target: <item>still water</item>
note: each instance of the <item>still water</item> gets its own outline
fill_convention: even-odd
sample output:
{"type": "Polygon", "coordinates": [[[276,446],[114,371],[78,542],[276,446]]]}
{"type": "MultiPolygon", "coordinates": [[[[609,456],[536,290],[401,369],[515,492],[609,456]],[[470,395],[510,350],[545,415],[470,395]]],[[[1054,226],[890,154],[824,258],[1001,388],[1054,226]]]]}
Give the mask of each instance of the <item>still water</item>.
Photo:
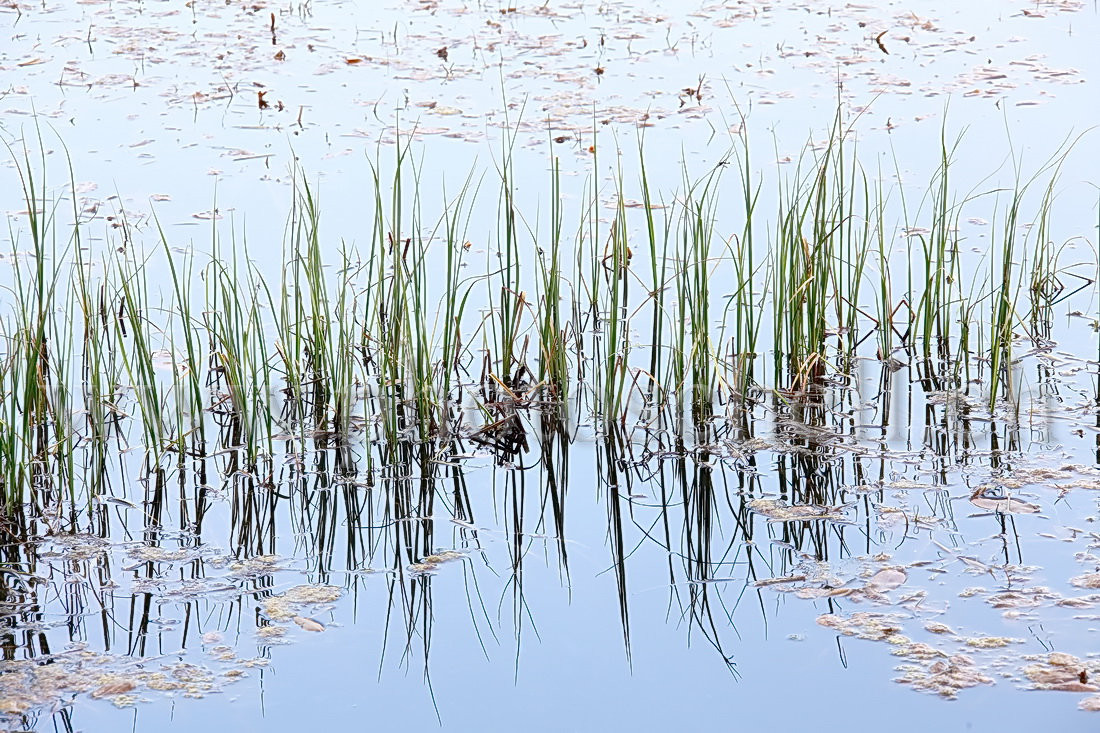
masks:
{"type": "MultiPolygon", "coordinates": [[[[396,456],[371,438],[369,400],[350,444],[279,434],[271,483],[249,473],[226,440],[181,472],[149,473],[139,429],[118,442],[106,498],[4,516],[2,722],[10,730],[288,730],[402,725],[411,730],[574,730],[816,725],[857,730],[1019,730],[1034,724],[1091,730],[1100,659],[1094,650],[1099,606],[1097,362],[1095,136],[1086,134],[1064,158],[1052,225],[1072,299],[1058,302],[1048,338],[1017,344],[1018,410],[989,409],[978,356],[966,391],[937,389],[904,350],[886,365],[871,346],[808,408],[768,385],[741,411],[720,403],[702,426],[651,429],[636,393],[625,435],[600,424],[582,376],[562,420],[520,400],[506,447],[482,430],[474,366],[456,439],[404,444],[396,456]]],[[[0,8],[0,132],[12,153],[0,182],[0,205],[8,217],[4,283],[28,248],[28,207],[16,167],[45,147],[50,200],[78,210],[91,260],[122,246],[156,251],[161,227],[171,250],[208,256],[213,233],[267,274],[278,273],[295,180],[308,179],[321,203],[325,252],[334,266],[342,249],[366,254],[371,237],[372,163],[386,174],[401,140],[411,141],[426,218],[433,221],[468,176],[486,180],[469,234],[474,270],[493,260],[498,170],[510,149],[516,196],[534,229],[546,221],[549,159],[559,159],[567,207],[595,187],[611,221],[619,172],[637,200],[638,145],[643,134],[648,177],[671,205],[685,179],[722,167],[743,130],[751,130],[751,166],[770,185],[825,139],[839,107],[871,178],[915,210],[939,161],[939,136],[961,134],[951,187],[977,201],[960,219],[972,271],[984,271],[998,225],[993,191],[1013,188],[1091,125],[1100,21],[1094,3],[658,3],[369,3],[105,2],[13,4],[0,8]]],[[[914,255],[904,236],[887,243],[893,276],[902,279],[914,255]]],[[[743,210],[718,211],[717,229],[739,232],[743,210]]],[[[8,322],[21,305],[10,289],[0,299],[8,322]]],[[[641,318],[629,338],[649,363],[641,318]]],[[[496,305],[492,292],[471,297],[486,312],[496,305]]],[[[631,217],[628,235],[641,238],[645,221],[631,217]]],[[[168,289],[163,268],[150,282],[168,289]]]]}

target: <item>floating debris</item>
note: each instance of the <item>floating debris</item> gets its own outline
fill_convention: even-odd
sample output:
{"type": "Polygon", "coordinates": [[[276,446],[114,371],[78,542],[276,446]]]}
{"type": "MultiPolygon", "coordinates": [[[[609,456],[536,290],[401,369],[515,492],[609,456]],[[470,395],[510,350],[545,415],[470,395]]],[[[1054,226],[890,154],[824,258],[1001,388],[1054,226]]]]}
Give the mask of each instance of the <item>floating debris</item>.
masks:
{"type": "Polygon", "coordinates": [[[907,582],[908,576],[905,570],[901,568],[886,568],[874,574],[867,583],[867,587],[880,593],[886,593],[899,587],[907,582]]]}
{"type": "Polygon", "coordinates": [[[1006,637],[988,636],[979,636],[964,639],[967,646],[979,649],[996,649],[1006,647],[1013,644],[1024,643],[1023,639],[1015,639],[1006,637]]]}
{"type": "Polygon", "coordinates": [[[435,571],[439,565],[461,559],[465,557],[464,553],[456,551],[443,551],[424,557],[419,561],[408,566],[408,570],[412,573],[417,574],[426,574],[435,571]]]}
{"type": "Polygon", "coordinates": [[[910,659],[922,661],[945,658],[949,656],[947,653],[922,642],[911,642],[902,637],[897,638],[893,637],[888,637],[885,641],[893,644],[897,647],[891,652],[895,656],[904,657],[910,659]]]}
{"type": "Polygon", "coordinates": [[[758,580],[753,584],[757,587],[767,587],[776,585],[803,582],[807,580],[807,575],[794,575],[792,576],[785,576],[758,580]]]}
{"type": "Polygon", "coordinates": [[[127,551],[127,555],[136,561],[143,562],[174,563],[191,561],[201,556],[202,552],[200,548],[187,548],[172,550],[153,545],[137,545],[130,547],[127,551]]]}
{"type": "Polygon", "coordinates": [[[243,677],[247,668],[266,665],[268,660],[238,660],[230,656],[233,667],[219,671],[184,662],[178,662],[151,669],[150,661],[79,649],[30,660],[0,662],[0,678],[4,679],[0,693],[0,714],[23,715],[33,710],[54,707],[60,700],[84,692],[96,699],[108,699],[118,707],[135,705],[139,697],[133,693],[145,690],[173,693],[192,698],[204,697],[243,677]]]}
{"type": "Polygon", "coordinates": [[[1100,594],[1091,594],[1086,596],[1062,598],[1057,601],[1056,605],[1069,608],[1090,608],[1100,604],[1100,594]]]}
{"type": "Polygon", "coordinates": [[[288,627],[276,625],[266,625],[258,628],[256,634],[262,639],[269,642],[273,640],[277,640],[285,637],[288,627]]]}
{"type": "Polygon", "coordinates": [[[882,641],[898,634],[906,617],[902,615],[871,612],[857,612],[846,618],[835,614],[827,614],[817,617],[817,624],[832,629],[844,635],[872,641],[882,641]]]}
{"type": "Polygon", "coordinates": [[[994,594],[987,597],[986,601],[994,608],[1001,609],[1011,609],[1034,608],[1050,602],[1059,600],[1061,596],[1045,587],[1035,587],[1031,588],[994,594]]]}
{"type": "Polygon", "coordinates": [[[926,667],[908,666],[899,669],[906,674],[894,680],[899,683],[912,685],[913,689],[941,696],[950,699],[956,698],[959,691],[985,684],[990,685],[994,684],[994,680],[979,670],[972,659],[966,655],[958,654],[948,658],[935,661],[926,667]]]}
{"type": "Polygon", "coordinates": [[[49,540],[49,548],[40,552],[39,556],[43,558],[58,557],[73,561],[94,559],[103,556],[111,546],[110,542],[103,538],[88,534],[64,534],[51,536],[49,540]]]}
{"type": "Polygon", "coordinates": [[[114,696],[129,692],[137,688],[134,681],[127,679],[119,678],[115,678],[106,682],[90,693],[93,698],[101,698],[114,696]]]}
{"type": "Polygon", "coordinates": [[[796,594],[798,598],[809,599],[828,598],[856,596],[863,592],[864,588],[856,586],[847,586],[837,587],[823,586],[825,587],[814,588],[810,587],[799,589],[796,594]]]}
{"type": "Polygon", "coordinates": [[[1078,576],[1071,578],[1069,582],[1073,585],[1080,588],[1095,589],[1100,589],[1100,572],[1095,572],[1078,576]]]}
{"type": "Polygon", "coordinates": [[[229,563],[229,570],[233,577],[246,579],[264,575],[268,575],[283,569],[282,565],[283,559],[276,555],[260,555],[242,561],[229,563]]]}
{"type": "Polygon", "coordinates": [[[1055,652],[1048,655],[1046,662],[1026,666],[1022,671],[1033,684],[1032,689],[1077,692],[1100,692],[1100,687],[1092,683],[1089,669],[1081,659],[1068,654],[1055,652]]]}
{"type": "Polygon", "coordinates": [[[1037,513],[1041,510],[1039,506],[1017,499],[1009,497],[989,496],[987,492],[997,490],[991,486],[980,486],[971,496],[969,500],[976,507],[989,511],[1013,514],[1024,514],[1037,513]]]}
{"type": "Polygon", "coordinates": [[[296,615],[292,619],[296,624],[304,630],[310,632],[321,632],[325,631],[326,627],[315,619],[296,615]]]}
{"type": "Polygon", "coordinates": [[[282,594],[266,599],[264,606],[266,615],[274,621],[289,621],[300,615],[296,612],[302,606],[334,602],[343,595],[343,590],[337,586],[321,585],[300,585],[292,588],[282,594]]]}
{"type": "Polygon", "coordinates": [[[748,502],[749,509],[768,518],[772,522],[787,522],[825,520],[840,521],[845,520],[844,511],[848,505],[831,506],[789,505],[780,501],[768,499],[756,499],[748,502]]]}
{"type": "Polygon", "coordinates": [[[946,635],[955,635],[956,632],[948,625],[940,622],[929,621],[924,624],[924,629],[930,633],[946,635]]]}

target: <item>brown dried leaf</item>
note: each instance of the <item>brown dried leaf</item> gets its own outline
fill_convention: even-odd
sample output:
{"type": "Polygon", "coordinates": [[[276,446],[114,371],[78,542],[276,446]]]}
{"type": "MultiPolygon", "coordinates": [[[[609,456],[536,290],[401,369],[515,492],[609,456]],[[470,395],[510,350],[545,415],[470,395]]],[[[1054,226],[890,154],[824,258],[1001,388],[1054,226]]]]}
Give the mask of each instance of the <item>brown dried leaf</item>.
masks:
{"type": "Polygon", "coordinates": [[[105,697],[113,696],[129,692],[135,689],[135,683],[129,680],[117,679],[104,684],[92,692],[91,696],[97,699],[105,697]]]}
{"type": "Polygon", "coordinates": [[[754,585],[757,587],[765,587],[773,585],[799,582],[803,582],[807,580],[807,576],[803,575],[797,575],[795,576],[788,576],[769,578],[756,581],[754,585]]]}

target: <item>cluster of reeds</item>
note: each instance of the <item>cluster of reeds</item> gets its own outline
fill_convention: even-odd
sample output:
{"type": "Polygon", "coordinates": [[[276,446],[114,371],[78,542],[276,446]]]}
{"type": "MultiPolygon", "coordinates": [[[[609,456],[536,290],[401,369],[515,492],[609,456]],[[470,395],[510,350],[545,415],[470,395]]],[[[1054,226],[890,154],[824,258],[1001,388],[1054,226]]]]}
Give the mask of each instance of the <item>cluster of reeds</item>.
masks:
{"type": "Polygon", "coordinates": [[[890,204],[890,192],[862,167],[850,125],[838,113],[826,144],[810,147],[796,165],[766,173],[753,170],[747,133],[735,136],[723,160],[698,178],[685,169],[679,190],[654,190],[641,140],[635,181],[624,172],[621,150],[608,188],[597,184],[602,158],[592,153],[592,170],[575,207],[567,205],[559,159],[548,160],[547,206],[525,211],[517,192],[514,138],[503,141],[494,187],[472,174],[442,194],[442,212],[424,212],[425,179],[408,140],[380,152],[371,165],[369,244],[357,246],[323,231],[322,193],[298,171],[277,277],[252,263],[246,237],[214,222],[206,253],[176,250],[158,225],[152,238],[138,232],[121,209],[110,219],[104,251],[89,250],[77,205],[47,185],[39,142],[14,149],[28,214],[10,229],[12,243],[0,329],[0,481],[9,512],[28,500],[42,507],[98,495],[110,483],[112,455],[140,446],[146,472],[172,463],[202,471],[202,459],[224,450],[237,457],[234,469],[270,485],[277,441],[294,438],[343,447],[345,461],[378,457],[361,446],[382,446],[382,471],[398,463],[406,448],[466,437],[509,456],[526,446],[528,414],[549,408],[626,441],[635,429],[666,431],[682,447],[686,420],[700,425],[770,393],[783,405],[818,399],[827,385],[844,381],[857,357],[877,358],[890,370],[899,354],[917,360],[926,389],[968,390],[971,367],[984,369],[984,395],[990,405],[1015,396],[1011,351],[1020,334],[1042,337],[1069,278],[1091,284],[1096,262],[1062,264],[1051,227],[1055,184],[1068,147],[1029,180],[1016,163],[1016,187],[987,197],[954,195],[948,176],[957,142],[941,141],[940,164],[917,209],[890,204]],[[965,204],[992,200],[997,234],[988,253],[964,263],[959,225],[965,204]],[[1030,187],[1043,185],[1031,230],[1022,230],[1030,187]],[[771,176],[776,186],[771,218],[761,202],[771,176]],[[479,271],[473,254],[484,249],[487,265],[479,271]],[[484,217],[486,197],[495,200],[495,216],[484,217]],[[1026,289],[1031,307],[1022,313],[1020,294],[1026,289]],[[772,346],[769,361],[758,352],[762,343],[772,346]]]}

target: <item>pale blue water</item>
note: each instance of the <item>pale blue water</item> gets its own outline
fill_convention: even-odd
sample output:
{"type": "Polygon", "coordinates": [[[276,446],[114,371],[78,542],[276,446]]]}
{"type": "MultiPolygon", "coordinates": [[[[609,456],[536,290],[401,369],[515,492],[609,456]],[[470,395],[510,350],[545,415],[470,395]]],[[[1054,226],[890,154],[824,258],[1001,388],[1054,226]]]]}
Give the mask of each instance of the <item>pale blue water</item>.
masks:
{"type": "MultiPolygon", "coordinates": [[[[1022,691],[1021,667],[1053,650],[1088,657],[1099,620],[1047,601],[1010,619],[984,599],[1007,588],[1044,586],[1063,597],[1088,594],[1068,581],[1095,569],[1090,526],[1097,513],[1095,491],[1029,482],[1018,496],[1042,508],[1007,525],[965,501],[977,486],[1011,466],[1082,464],[1085,478],[1097,461],[1093,393],[1097,337],[1081,320],[1058,320],[1057,336],[1085,369],[1064,379],[1040,416],[1025,411],[1016,445],[1008,446],[1004,425],[975,420],[972,433],[924,431],[924,396],[908,369],[894,374],[891,429],[852,428],[879,422],[878,364],[868,365],[856,401],[867,406],[837,429],[860,435],[822,463],[779,472],[775,451],[760,449],[752,497],[736,492],[748,452],[737,441],[721,445],[712,475],[710,584],[686,561],[701,526],[698,512],[686,521],[674,460],[649,460],[620,494],[630,639],[628,655],[608,521],[609,489],[592,438],[583,427],[570,451],[565,527],[569,575],[562,572],[551,511],[541,508],[545,465],[510,476],[525,480],[522,597],[518,596],[509,548],[515,528],[509,472],[486,455],[463,462],[479,541],[452,521],[451,484],[439,484],[429,549],[468,552],[427,579],[397,581],[414,600],[411,629],[400,597],[388,596],[394,562],[382,510],[384,489],[347,489],[376,508],[372,519],[346,518],[341,490],[293,494],[273,511],[277,542],[249,549],[280,554],[287,568],[262,581],[279,593],[304,582],[346,587],[341,600],[308,612],[329,627],[317,635],[287,622],[290,644],[268,646],[255,635],[263,598],[236,591],[183,603],[162,588],[134,596],[124,547],[109,564],[117,589],[82,594],[83,606],[71,601],[56,558],[34,569],[55,573],[40,594],[51,652],[75,639],[125,656],[147,599],[154,611],[145,654],[214,665],[198,637],[217,630],[239,658],[266,657],[269,665],[201,701],[142,691],[145,701],[125,710],[80,694],[63,712],[9,725],[86,731],[349,729],[404,726],[412,730],[659,730],[764,726],[867,730],[1019,730],[1039,723],[1069,731],[1095,728],[1091,715],[1077,710],[1080,693],[1022,691]],[[879,514],[860,497],[846,524],[798,524],[804,550],[832,563],[840,579],[851,583],[882,552],[896,565],[929,562],[943,574],[916,567],[886,605],[846,598],[806,599],[752,582],[798,571],[799,556],[768,538],[792,539],[743,504],[753,497],[777,498],[790,477],[835,488],[907,480],[941,489],[885,488],[871,500],[934,519],[929,525],[878,524],[879,514]],[[902,686],[889,643],[841,637],[816,620],[833,611],[903,613],[903,634],[956,654],[967,637],[994,635],[1020,639],[1003,650],[967,651],[996,683],[962,690],[952,702],[902,686]],[[952,552],[986,565],[1030,565],[1018,582],[952,558],[952,552]],[[652,471],[666,470],[668,545],[652,471]],[[349,536],[363,559],[383,573],[349,572],[349,536]],[[705,588],[710,606],[701,623],[690,614],[691,594],[705,588]],[[961,636],[945,640],[921,630],[926,621],[948,622],[961,636]],[[312,525],[301,520],[328,500],[342,509],[312,525]],[[320,524],[328,551],[315,549],[320,524]],[[430,613],[418,594],[431,590],[430,613]]],[[[294,156],[321,196],[325,237],[365,248],[371,159],[392,157],[395,128],[418,129],[413,156],[423,164],[424,211],[435,212],[473,170],[492,216],[503,124],[520,125],[515,146],[518,194],[527,211],[544,211],[550,149],[561,157],[568,201],[577,202],[586,175],[608,192],[620,159],[633,188],[638,123],[644,120],[649,175],[668,193],[680,185],[684,162],[699,176],[726,159],[739,108],[748,114],[755,166],[771,177],[775,162],[823,139],[836,108],[838,76],[846,112],[872,104],[858,123],[863,163],[891,186],[897,172],[918,191],[935,169],[944,110],[951,135],[967,127],[952,184],[963,193],[1013,184],[1012,150],[1026,175],[1092,122],[1100,19],[1092,4],[878,4],[875,9],[814,3],[770,8],[586,3],[480,7],[448,1],[436,3],[309,3],[251,10],[221,3],[57,3],[2,10],[0,133],[18,152],[37,112],[51,158],[51,191],[65,201],[69,157],[93,252],[115,246],[117,233],[105,216],[122,204],[142,243],[155,244],[154,211],[174,247],[208,249],[212,222],[200,216],[217,205],[224,238],[237,228],[261,268],[274,267],[286,220],[294,156]],[[683,92],[704,77],[702,105],[683,92]],[[277,13],[274,45],[268,14],[277,13]]],[[[1055,218],[1058,243],[1080,234],[1063,262],[1095,261],[1097,141],[1090,134],[1066,161],[1055,218]]],[[[229,493],[213,499],[200,540],[218,552],[235,553],[229,493]]],[[[0,175],[0,204],[17,232],[24,222],[16,175],[0,175]]],[[[135,510],[111,507],[111,538],[136,542],[143,524],[135,510]]],[[[964,221],[962,227],[979,255],[992,228],[964,221]]],[[[473,250],[488,248],[495,218],[472,227],[473,250]]],[[[133,455],[119,493],[140,502],[133,455]]],[[[158,565],[167,581],[190,576],[190,564],[158,565]]],[[[1036,358],[1026,357],[1018,374],[1037,390],[1036,358]]],[[[1071,306],[1097,317],[1090,290],[1071,306]]],[[[730,208],[718,228],[737,232],[741,222],[730,208]]],[[[172,528],[187,521],[172,503],[172,528]]],[[[773,426],[762,409],[760,436],[773,426]]]]}

